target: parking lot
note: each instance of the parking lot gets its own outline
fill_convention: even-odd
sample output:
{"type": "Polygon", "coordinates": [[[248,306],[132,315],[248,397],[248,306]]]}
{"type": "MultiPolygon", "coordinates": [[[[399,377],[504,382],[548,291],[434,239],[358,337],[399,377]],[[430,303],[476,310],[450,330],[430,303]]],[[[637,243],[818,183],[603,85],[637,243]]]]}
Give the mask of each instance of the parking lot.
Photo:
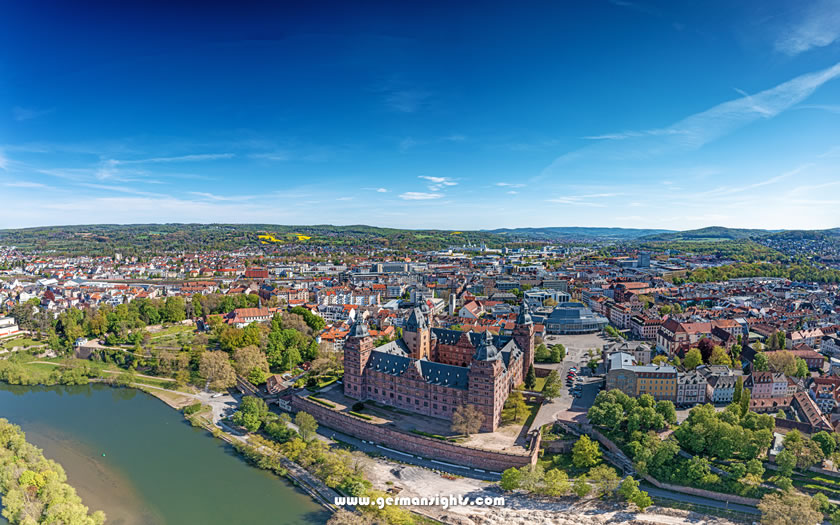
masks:
{"type": "Polygon", "coordinates": [[[590,360],[589,351],[593,348],[597,353],[596,359],[600,359],[602,347],[612,341],[600,334],[583,334],[579,335],[546,336],[545,345],[562,344],[566,347],[567,353],[566,358],[560,363],[536,363],[534,367],[558,371],[563,382],[560,396],[543,406],[534,422],[532,428],[553,421],[558,418],[570,420],[577,419],[588,411],[604,382],[602,364],[596,371],[594,376],[587,365],[590,360]],[[569,388],[575,384],[567,381],[569,371],[574,366],[577,370],[576,378],[580,385],[580,392],[578,396],[573,395],[569,388]]]}

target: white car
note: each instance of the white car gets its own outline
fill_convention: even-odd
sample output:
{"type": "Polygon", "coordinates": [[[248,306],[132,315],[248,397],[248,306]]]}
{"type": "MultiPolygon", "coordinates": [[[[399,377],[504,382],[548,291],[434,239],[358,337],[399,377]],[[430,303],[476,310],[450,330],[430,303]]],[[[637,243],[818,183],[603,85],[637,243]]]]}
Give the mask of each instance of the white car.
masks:
{"type": "Polygon", "coordinates": [[[224,393],[216,393],[211,396],[211,398],[217,398],[221,397],[225,395],[224,393]]]}

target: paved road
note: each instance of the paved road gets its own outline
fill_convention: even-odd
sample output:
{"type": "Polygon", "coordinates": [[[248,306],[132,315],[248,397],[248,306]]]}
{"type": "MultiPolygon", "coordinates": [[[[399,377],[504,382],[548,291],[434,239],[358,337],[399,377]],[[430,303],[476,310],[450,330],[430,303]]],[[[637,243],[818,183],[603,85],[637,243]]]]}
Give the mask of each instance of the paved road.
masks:
{"type": "Polygon", "coordinates": [[[345,442],[366,453],[384,456],[389,459],[461,476],[492,481],[497,481],[501,478],[498,473],[488,471],[482,472],[468,467],[438,463],[429,458],[424,458],[380,447],[370,442],[364,442],[359,439],[326,427],[319,426],[318,432],[323,438],[345,442]]]}
{"type": "Polygon", "coordinates": [[[693,495],[673,492],[657,488],[643,482],[640,488],[648,492],[651,497],[657,497],[674,501],[699,505],[726,510],[730,510],[753,515],[760,515],[760,511],[755,507],[733,503],[729,503],[693,495]]]}

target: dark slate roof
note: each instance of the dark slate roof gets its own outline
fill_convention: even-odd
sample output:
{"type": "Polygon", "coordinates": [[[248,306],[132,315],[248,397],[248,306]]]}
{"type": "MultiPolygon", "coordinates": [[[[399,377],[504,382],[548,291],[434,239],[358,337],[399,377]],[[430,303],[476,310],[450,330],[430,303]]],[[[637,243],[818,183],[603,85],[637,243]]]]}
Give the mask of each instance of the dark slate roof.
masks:
{"type": "Polygon", "coordinates": [[[402,339],[392,341],[385,344],[374,349],[372,353],[385,353],[395,355],[403,356],[407,356],[411,353],[402,339]]]}
{"type": "Polygon", "coordinates": [[[352,338],[362,338],[370,336],[369,331],[366,321],[365,322],[360,318],[355,321],[351,327],[347,337],[352,338]]]}
{"type": "Polygon", "coordinates": [[[428,324],[425,316],[422,309],[418,307],[413,308],[408,320],[404,328],[409,331],[415,332],[419,330],[428,328],[428,324]]]}
{"type": "Polygon", "coordinates": [[[505,345],[500,350],[506,369],[510,366],[511,359],[519,357],[522,353],[522,351],[513,339],[509,339],[505,345]]]}
{"type": "Polygon", "coordinates": [[[403,355],[394,354],[386,352],[382,352],[377,349],[372,352],[366,368],[391,375],[402,375],[408,368],[411,364],[411,358],[403,355]]]}
{"type": "Polygon", "coordinates": [[[463,333],[463,332],[456,330],[452,330],[441,328],[432,328],[432,338],[437,339],[438,343],[444,345],[455,345],[458,341],[463,333]]]}
{"type": "Polygon", "coordinates": [[[475,360],[482,361],[490,361],[497,360],[501,358],[498,348],[493,343],[493,337],[490,332],[486,332],[481,338],[476,351],[473,357],[475,360]]]}
{"type": "Polygon", "coordinates": [[[533,322],[530,314],[530,310],[526,301],[523,301],[516,319],[516,325],[522,325],[533,324],[533,322]]]}
{"type": "MultiPolygon", "coordinates": [[[[438,344],[447,345],[456,345],[464,332],[457,330],[453,330],[441,328],[431,328],[432,338],[437,339],[438,344]]],[[[503,347],[513,340],[511,336],[507,336],[493,335],[493,344],[498,348],[503,347]]],[[[477,348],[484,337],[484,333],[468,332],[467,333],[473,346],[477,348]]]]}
{"type": "Polygon", "coordinates": [[[468,368],[434,362],[423,359],[414,362],[418,371],[427,382],[437,385],[466,390],[468,387],[468,368]]]}

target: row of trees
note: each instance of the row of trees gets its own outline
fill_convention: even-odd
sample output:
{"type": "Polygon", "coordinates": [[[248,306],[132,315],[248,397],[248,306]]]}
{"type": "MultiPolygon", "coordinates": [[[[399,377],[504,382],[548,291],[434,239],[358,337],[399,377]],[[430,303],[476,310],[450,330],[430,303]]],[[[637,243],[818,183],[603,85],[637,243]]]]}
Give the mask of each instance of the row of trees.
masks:
{"type": "MultiPolygon", "coordinates": [[[[351,496],[368,496],[373,502],[378,497],[387,495],[373,489],[365,475],[370,459],[361,451],[351,452],[342,448],[332,448],[321,440],[316,439],[318,424],[312,415],[301,411],[296,414],[294,420],[295,429],[291,427],[291,418],[286,414],[279,415],[270,412],[264,401],[256,397],[246,396],[232,417],[233,422],[244,427],[251,432],[262,430],[267,439],[257,434],[250,437],[249,441],[257,445],[237,447],[248,460],[260,467],[282,473],[285,468],[270,454],[266,454],[265,449],[269,449],[304,468],[327,485],[351,496]]],[[[413,516],[406,510],[398,506],[387,506],[381,509],[374,506],[366,506],[358,509],[364,513],[363,517],[344,511],[329,523],[396,523],[411,525],[415,523],[413,516]]]]}
{"type": "Polygon", "coordinates": [[[534,360],[538,362],[557,363],[562,362],[566,354],[566,348],[561,344],[552,345],[549,349],[543,342],[536,347],[534,354],[534,360]]]}
{"type": "Polygon", "coordinates": [[[587,415],[591,423],[604,428],[613,433],[618,433],[626,437],[635,432],[646,432],[650,430],[662,430],[668,426],[676,423],[676,410],[673,403],[667,400],[657,401],[649,394],[644,394],[636,398],[632,398],[618,389],[600,392],[597,396],[587,415]]]}
{"type": "Polygon", "coordinates": [[[530,493],[553,497],[565,496],[571,493],[582,499],[594,491],[595,497],[608,498],[618,496],[643,510],[653,503],[646,492],[639,489],[639,483],[630,476],[621,481],[616,471],[601,462],[601,453],[599,445],[584,434],[575,444],[572,451],[572,460],[575,467],[582,470],[589,469],[587,473],[578,475],[574,481],[570,480],[567,472],[559,468],[547,468],[540,464],[533,466],[527,465],[520,468],[509,468],[502,473],[500,487],[506,491],[520,490],[530,493]]]}

